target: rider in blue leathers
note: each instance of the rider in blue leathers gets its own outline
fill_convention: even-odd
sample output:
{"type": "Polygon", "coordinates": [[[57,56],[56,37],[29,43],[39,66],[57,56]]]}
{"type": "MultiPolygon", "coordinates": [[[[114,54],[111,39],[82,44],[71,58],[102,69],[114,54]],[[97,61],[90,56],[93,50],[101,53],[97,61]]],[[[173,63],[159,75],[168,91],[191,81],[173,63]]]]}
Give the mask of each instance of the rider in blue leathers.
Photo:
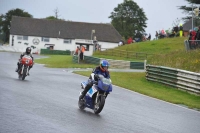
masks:
{"type": "MultiPolygon", "coordinates": [[[[108,70],[109,64],[107,60],[103,60],[100,62],[100,66],[96,67],[93,71],[92,73],[94,73],[94,80],[97,81],[98,79],[97,75],[99,74],[104,76],[106,78],[110,78],[110,75],[108,70]]],[[[80,96],[79,99],[83,99],[86,94],[88,91],[93,85],[93,81],[92,80],[88,80],[88,83],[80,96]]],[[[91,75],[89,78],[90,79],[92,79],[91,75]]]]}

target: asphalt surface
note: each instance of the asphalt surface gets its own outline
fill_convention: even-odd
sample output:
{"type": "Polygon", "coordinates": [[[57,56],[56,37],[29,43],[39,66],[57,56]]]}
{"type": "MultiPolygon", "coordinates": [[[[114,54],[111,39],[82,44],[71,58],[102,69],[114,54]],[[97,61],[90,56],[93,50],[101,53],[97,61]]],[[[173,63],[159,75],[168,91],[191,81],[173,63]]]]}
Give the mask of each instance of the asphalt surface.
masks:
{"type": "MultiPolygon", "coordinates": [[[[80,82],[87,80],[87,77],[86,77],[71,73],[72,69],[59,69],[45,68],[43,65],[35,64],[30,72],[30,76],[26,77],[25,81],[19,80],[16,72],[15,71],[17,60],[19,57],[19,53],[14,53],[0,52],[0,133],[200,133],[200,112],[165,102],[152,98],[133,92],[124,89],[113,85],[113,92],[108,96],[103,110],[99,115],[95,115],[91,109],[86,109],[85,111],[81,111],[78,107],[78,98],[80,90],[80,82]]],[[[40,56],[34,54],[35,58],[40,58],[40,56]]]]}

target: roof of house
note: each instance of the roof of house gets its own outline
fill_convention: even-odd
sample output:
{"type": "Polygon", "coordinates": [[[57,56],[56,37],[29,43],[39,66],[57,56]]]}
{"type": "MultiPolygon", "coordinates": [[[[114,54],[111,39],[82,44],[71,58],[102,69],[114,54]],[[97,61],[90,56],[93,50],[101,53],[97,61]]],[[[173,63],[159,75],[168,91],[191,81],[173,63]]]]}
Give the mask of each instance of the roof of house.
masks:
{"type": "MultiPolygon", "coordinates": [[[[192,30],[192,19],[189,20],[183,24],[183,31],[187,31],[192,30]]],[[[195,22],[196,21],[194,17],[193,19],[193,28],[196,27],[195,22]]]]}
{"type": "Polygon", "coordinates": [[[77,22],[58,20],[37,19],[33,18],[21,17],[13,16],[12,18],[11,25],[10,34],[17,35],[35,36],[48,37],[54,38],[73,39],[86,39],[91,40],[91,34],[92,30],[95,30],[95,33],[93,34],[93,38],[95,35],[98,41],[109,42],[119,42],[122,37],[121,36],[115,28],[110,24],[95,23],[77,22]]]}

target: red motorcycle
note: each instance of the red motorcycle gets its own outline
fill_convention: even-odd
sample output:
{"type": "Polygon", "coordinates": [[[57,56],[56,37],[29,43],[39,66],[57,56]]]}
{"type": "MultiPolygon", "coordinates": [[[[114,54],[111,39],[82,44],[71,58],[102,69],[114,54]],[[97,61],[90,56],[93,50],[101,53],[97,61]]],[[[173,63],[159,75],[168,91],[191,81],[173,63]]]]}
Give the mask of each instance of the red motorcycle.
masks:
{"type": "Polygon", "coordinates": [[[21,58],[23,59],[20,59],[20,67],[18,72],[19,78],[19,79],[24,80],[27,75],[28,75],[29,71],[29,67],[33,65],[33,61],[31,57],[27,55],[26,55],[21,58]]]}

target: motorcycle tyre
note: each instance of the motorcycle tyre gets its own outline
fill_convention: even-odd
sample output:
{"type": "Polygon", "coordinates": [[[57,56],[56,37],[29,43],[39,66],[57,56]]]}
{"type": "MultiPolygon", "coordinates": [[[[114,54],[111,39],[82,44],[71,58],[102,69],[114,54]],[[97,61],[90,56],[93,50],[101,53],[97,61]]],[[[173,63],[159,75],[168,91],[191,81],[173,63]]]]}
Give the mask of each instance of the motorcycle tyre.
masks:
{"type": "Polygon", "coordinates": [[[99,103],[99,107],[97,109],[95,106],[96,102],[94,105],[94,112],[95,114],[99,114],[102,110],[104,106],[105,102],[105,97],[103,95],[99,95],[98,98],[97,102],[101,102],[99,103]]]}
{"type": "Polygon", "coordinates": [[[22,80],[24,80],[26,76],[27,70],[27,68],[24,68],[22,76],[22,80]]]}
{"type": "Polygon", "coordinates": [[[84,99],[82,100],[79,99],[78,103],[78,107],[82,110],[84,110],[86,108],[85,105],[84,99]]]}

